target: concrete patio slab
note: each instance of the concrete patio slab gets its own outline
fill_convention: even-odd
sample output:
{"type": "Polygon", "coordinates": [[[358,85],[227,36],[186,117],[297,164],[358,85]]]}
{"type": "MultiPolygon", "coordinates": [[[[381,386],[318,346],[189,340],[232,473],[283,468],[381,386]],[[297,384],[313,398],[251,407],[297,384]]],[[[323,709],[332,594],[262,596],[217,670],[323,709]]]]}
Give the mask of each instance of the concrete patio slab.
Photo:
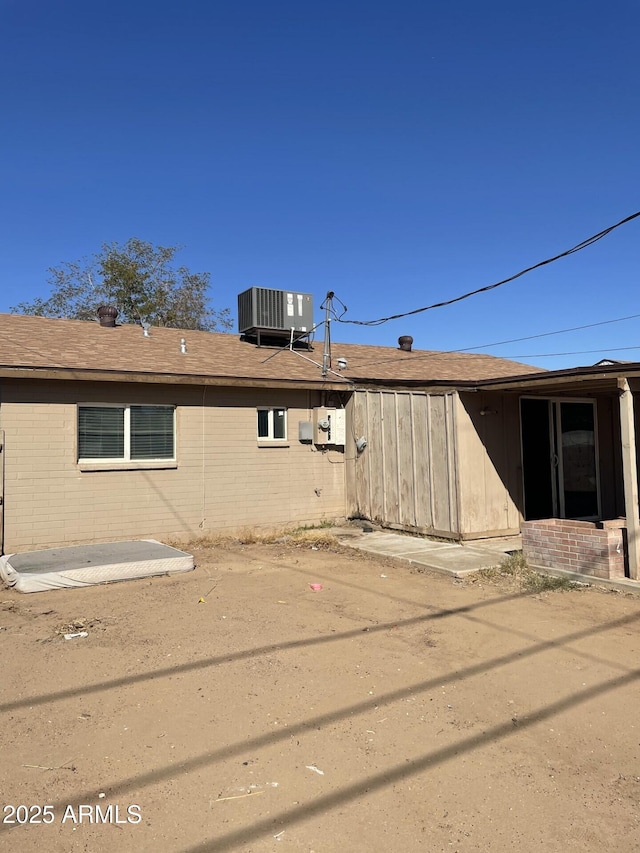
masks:
{"type": "MultiPolygon", "coordinates": [[[[398,555],[408,555],[425,552],[425,540],[415,537],[405,536],[398,534],[373,533],[363,534],[361,538],[353,539],[351,543],[354,547],[367,551],[391,556],[398,555]]],[[[442,548],[450,548],[452,543],[432,542],[428,541],[427,546],[430,553],[442,548]]]]}
{"type": "Polygon", "coordinates": [[[385,531],[375,531],[368,533],[360,533],[341,536],[338,530],[337,536],[343,544],[371,553],[402,560],[411,564],[459,577],[487,568],[498,565],[509,550],[514,550],[514,540],[493,540],[489,548],[431,540],[417,536],[411,536],[385,531]]]}
{"type": "Polygon", "coordinates": [[[501,563],[502,555],[496,552],[471,546],[452,545],[436,551],[425,551],[411,555],[409,563],[422,566],[438,571],[446,572],[457,577],[484,569],[493,567],[501,563]]]}

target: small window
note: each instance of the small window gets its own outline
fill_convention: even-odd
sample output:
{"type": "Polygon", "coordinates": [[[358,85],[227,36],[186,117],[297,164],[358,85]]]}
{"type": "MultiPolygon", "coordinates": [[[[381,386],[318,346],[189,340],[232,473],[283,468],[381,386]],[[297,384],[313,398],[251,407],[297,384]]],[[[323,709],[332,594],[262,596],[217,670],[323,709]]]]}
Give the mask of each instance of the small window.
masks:
{"type": "Polygon", "coordinates": [[[140,461],[171,460],[175,459],[175,410],[174,406],[113,405],[91,406],[80,405],[78,409],[78,457],[80,461],[140,461]]]}
{"type": "Polygon", "coordinates": [[[257,436],[259,440],[267,441],[272,440],[286,440],[287,436],[286,425],[286,409],[282,408],[261,408],[257,410],[257,436]]]}

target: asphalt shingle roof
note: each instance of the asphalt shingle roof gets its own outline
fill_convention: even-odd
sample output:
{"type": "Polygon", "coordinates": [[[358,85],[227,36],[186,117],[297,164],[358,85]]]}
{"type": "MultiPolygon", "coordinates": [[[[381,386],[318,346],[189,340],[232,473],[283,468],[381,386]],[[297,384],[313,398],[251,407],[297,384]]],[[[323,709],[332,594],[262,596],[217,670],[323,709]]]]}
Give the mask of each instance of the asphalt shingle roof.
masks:
{"type": "MultiPolygon", "coordinates": [[[[273,347],[258,347],[231,333],[213,333],[153,327],[146,338],[140,325],[124,325],[113,328],[102,327],[96,322],[0,314],[0,366],[5,376],[16,368],[90,371],[162,376],[205,376],[232,380],[287,381],[323,383],[320,367],[322,360],[323,341],[316,341],[312,351],[291,352],[288,348],[278,354],[273,347]],[[187,354],[180,353],[181,338],[186,340],[187,354]]],[[[465,382],[537,373],[542,369],[488,355],[417,350],[408,352],[390,347],[332,343],[332,372],[327,378],[332,384],[343,381],[434,382],[465,382]],[[341,372],[337,367],[337,357],[347,358],[347,368],[341,372]]]]}

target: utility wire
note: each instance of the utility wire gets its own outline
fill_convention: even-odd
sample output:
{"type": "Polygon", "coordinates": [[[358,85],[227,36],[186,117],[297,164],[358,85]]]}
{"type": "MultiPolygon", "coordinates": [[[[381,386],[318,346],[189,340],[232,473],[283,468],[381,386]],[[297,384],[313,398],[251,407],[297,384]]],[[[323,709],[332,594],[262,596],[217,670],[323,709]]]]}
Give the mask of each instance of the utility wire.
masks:
{"type": "Polygon", "coordinates": [[[640,210],[579,243],[566,251],[537,263],[513,275],[498,282],[468,292],[454,298],[409,311],[369,321],[348,320],[337,318],[338,322],[367,326],[374,326],[381,325],[389,321],[415,315],[426,311],[451,305],[478,294],[490,291],[515,280],[532,271],[582,250],[602,239],[616,229],[640,216],[640,210]]]}
{"type": "Polygon", "coordinates": [[[534,358],[541,358],[548,357],[565,356],[583,354],[591,354],[615,352],[623,351],[636,350],[640,349],[640,346],[632,346],[628,347],[611,347],[604,349],[600,349],[551,353],[544,353],[517,355],[503,356],[507,359],[534,358]]]}
{"type": "MultiPolygon", "coordinates": [[[[411,355],[411,362],[433,358],[434,352],[438,355],[454,355],[458,353],[467,353],[496,346],[542,338],[605,325],[640,318],[640,313],[612,319],[543,333],[495,342],[487,344],[441,351],[431,351],[423,353],[417,352],[411,355]]],[[[397,354],[393,356],[369,361],[356,362],[359,368],[397,361],[397,354]]],[[[593,352],[603,352],[608,350],[594,350],[593,352]]],[[[506,358],[516,358],[508,356],[500,356],[506,358]]],[[[584,351],[577,351],[576,354],[584,351]]]]}
{"type": "Polygon", "coordinates": [[[529,340],[538,339],[544,337],[568,333],[571,332],[620,322],[632,319],[636,319],[640,317],[640,313],[619,318],[587,324],[569,328],[507,340],[500,341],[489,344],[469,347],[456,350],[458,352],[469,352],[496,346],[529,340]]]}

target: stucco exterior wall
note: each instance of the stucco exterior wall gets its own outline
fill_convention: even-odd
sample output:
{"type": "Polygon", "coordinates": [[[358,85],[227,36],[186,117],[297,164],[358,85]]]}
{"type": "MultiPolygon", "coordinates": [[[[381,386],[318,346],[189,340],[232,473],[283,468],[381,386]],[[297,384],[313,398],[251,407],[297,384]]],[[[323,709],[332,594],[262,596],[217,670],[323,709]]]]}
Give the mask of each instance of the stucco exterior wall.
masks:
{"type": "Polygon", "coordinates": [[[57,381],[3,381],[0,402],[0,429],[4,430],[4,552],[66,544],[132,537],[185,537],[249,527],[316,523],[345,516],[345,454],[340,450],[324,451],[298,440],[298,422],[312,420],[311,408],[321,401],[308,391],[276,391],[268,389],[224,389],[213,387],[71,382],[57,381]],[[77,407],[78,403],[171,404],[176,406],[176,463],[118,466],[81,466],[77,460],[77,407]],[[287,407],[288,446],[260,446],[256,434],[256,410],[258,406],[287,407]]]}
{"type": "MultiPolygon", "coordinates": [[[[456,416],[459,470],[460,528],[462,538],[516,534],[521,528],[524,511],[522,458],[520,439],[520,395],[495,392],[461,393],[456,416]]],[[[596,399],[602,518],[613,518],[623,512],[622,480],[619,435],[619,418],[611,397],[602,396],[596,399]]]]}
{"type": "Polygon", "coordinates": [[[517,396],[498,393],[469,393],[461,392],[457,398],[456,419],[456,436],[458,448],[458,460],[460,533],[462,538],[470,538],[517,534],[520,529],[522,514],[522,476],[520,438],[519,401],[517,396]]]}

